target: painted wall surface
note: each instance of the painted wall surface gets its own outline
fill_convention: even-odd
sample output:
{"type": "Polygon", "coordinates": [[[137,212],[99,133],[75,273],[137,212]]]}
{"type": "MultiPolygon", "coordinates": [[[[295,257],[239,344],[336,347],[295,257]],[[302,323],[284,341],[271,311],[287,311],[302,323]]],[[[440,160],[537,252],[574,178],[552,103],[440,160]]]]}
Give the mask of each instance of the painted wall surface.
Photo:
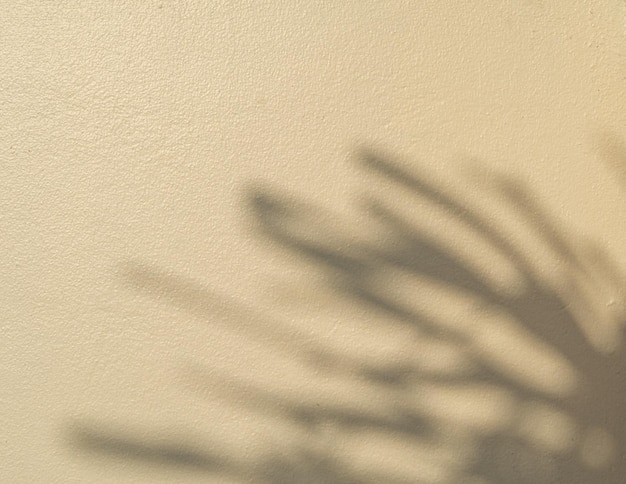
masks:
{"type": "Polygon", "coordinates": [[[49,482],[474,483],[623,482],[626,465],[626,349],[622,334],[625,317],[626,177],[626,8],[622,0],[514,1],[150,2],[5,2],[0,9],[0,245],[0,303],[0,482],[49,482]]]}

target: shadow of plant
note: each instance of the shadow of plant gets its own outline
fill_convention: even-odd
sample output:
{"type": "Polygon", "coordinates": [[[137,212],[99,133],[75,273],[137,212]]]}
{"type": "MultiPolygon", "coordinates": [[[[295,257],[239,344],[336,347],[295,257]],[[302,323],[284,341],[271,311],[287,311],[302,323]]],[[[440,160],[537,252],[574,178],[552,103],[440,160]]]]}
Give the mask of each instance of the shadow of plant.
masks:
{"type": "Polygon", "coordinates": [[[251,187],[246,197],[257,230],[275,247],[294,255],[324,284],[328,292],[349,305],[377,315],[378,331],[399,335],[407,349],[400,355],[366,355],[328,344],[328,340],[262,316],[187,280],[138,264],[129,265],[124,276],[133,284],[207,318],[219,310],[238,327],[266,345],[272,345],[315,373],[310,392],[301,396],[200,368],[189,371],[187,376],[237,405],[287,421],[303,435],[289,451],[272,449],[253,462],[222,455],[202,455],[181,445],[159,447],[89,425],[75,427],[71,438],[75,447],[143,460],[197,467],[254,482],[368,483],[372,482],[619,483],[626,474],[625,382],[620,372],[626,368],[626,349],[622,343],[623,279],[601,250],[561,229],[559,221],[546,213],[522,183],[504,175],[474,170],[471,186],[480,186],[478,197],[467,196],[430,176],[418,176],[389,157],[367,149],[358,156],[360,167],[386,189],[367,191],[358,204],[367,226],[354,229],[354,222],[334,215],[319,207],[269,188],[251,187]],[[337,398],[314,383],[335,378],[353,387],[337,398]]]}

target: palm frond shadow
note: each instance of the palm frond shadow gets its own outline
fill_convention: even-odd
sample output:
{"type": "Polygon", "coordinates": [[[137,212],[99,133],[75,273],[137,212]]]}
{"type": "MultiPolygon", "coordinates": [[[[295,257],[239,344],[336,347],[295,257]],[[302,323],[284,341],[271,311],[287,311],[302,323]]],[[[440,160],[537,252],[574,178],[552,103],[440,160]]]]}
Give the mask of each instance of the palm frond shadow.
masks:
{"type": "Polygon", "coordinates": [[[359,204],[369,223],[376,225],[383,238],[357,240],[346,224],[328,222],[333,219],[322,208],[266,187],[249,187],[246,200],[259,234],[323,273],[329,288],[349,303],[375,312],[393,328],[408,328],[422,344],[416,353],[431,345],[449,348],[464,357],[460,371],[434,370],[417,359],[393,362],[357,357],[326,346],[322,340],[231,301],[223,301],[207,288],[143,265],[128,265],[127,280],[205,318],[221,311],[233,326],[324,375],[340,375],[377,394],[387,403],[381,408],[369,409],[358,395],[352,402],[294,398],[289,394],[201,368],[188,369],[187,376],[237,406],[288,421],[308,435],[290,452],[270,450],[262,459],[250,463],[224,455],[186,454],[106,435],[94,426],[83,426],[73,441],[77,447],[114,451],[138,459],[172,461],[259,482],[470,482],[544,483],[555,482],[621,482],[626,474],[626,384],[620,374],[626,367],[626,350],[621,342],[623,278],[599,248],[568,234],[521,183],[498,173],[481,173],[486,198],[519,222],[556,265],[517,240],[485,210],[441,184],[416,175],[389,157],[368,149],[358,157],[361,168],[403,194],[402,208],[371,192],[359,204]],[[331,439],[320,445],[319,433],[330,428],[333,435],[376,435],[401,442],[434,461],[430,473],[399,471],[394,465],[378,468],[351,462],[331,439]],[[445,241],[407,216],[412,206],[440,210],[458,228],[466,231],[513,267],[518,285],[511,291],[471,262],[464,241],[445,241]],[[444,308],[420,304],[393,291],[396,274],[429,292],[435,289],[474,308],[462,325],[446,319],[444,308]],[[521,335],[519,339],[492,340],[502,331],[521,335]],[[480,314],[490,315],[490,324],[482,324],[480,314]],[[469,401],[474,411],[461,417],[469,401]],[[490,409],[500,417],[478,415],[490,409]],[[429,401],[441,402],[447,394],[449,403],[423,404],[429,401]],[[558,275],[545,274],[558,266],[558,275]]]}

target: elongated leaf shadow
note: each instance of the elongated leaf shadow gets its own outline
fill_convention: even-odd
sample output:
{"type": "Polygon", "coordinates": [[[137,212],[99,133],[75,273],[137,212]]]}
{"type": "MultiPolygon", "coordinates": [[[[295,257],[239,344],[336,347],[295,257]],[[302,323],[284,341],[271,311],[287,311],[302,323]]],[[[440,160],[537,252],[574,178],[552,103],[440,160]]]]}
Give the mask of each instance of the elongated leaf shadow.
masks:
{"type": "Polygon", "coordinates": [[[223,458],[206,454],[191,447],[189,442],[184,441],[156,442],[146,442],[125,434],[122,430],[113,431],[92,423],[81,423],[75,422],[70,428],[68,434],[69,441],[88,452],[153,464],[193,469],[208,472],[214,472],[223,470],[224,464],[223,458]]]}

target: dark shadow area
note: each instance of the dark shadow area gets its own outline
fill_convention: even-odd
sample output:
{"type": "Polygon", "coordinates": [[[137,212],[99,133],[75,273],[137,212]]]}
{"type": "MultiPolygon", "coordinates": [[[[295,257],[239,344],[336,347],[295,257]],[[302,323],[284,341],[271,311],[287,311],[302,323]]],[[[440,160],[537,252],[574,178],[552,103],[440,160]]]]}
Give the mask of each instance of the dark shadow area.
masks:
{"type": "Polygon", "coordinates": [[[283,251],[324,274],[326,288],[348,304],[373,313],[390,331],[408,330],[416,342],[415,357],[396,362],[355,356],[329,347],[316,335],[262,314],[193,281],[136,263],[125,266],[122,277],[132,285],[211,321],[230,326],[326,378],[339,378],[362,385],[363,394],[355,393],[353,402],[306,399],[204,368],[187,368],[183,371],[196,387],[247,411],[285,421],[306,435],[290,452],[268,449],[267,456],[255,461],[194,453],[187,444],[158,446],[86,426],[73,430],[72,445],[75,449],[176,466],[191,466],[211,472],[217,470],[255,482],[359,483],[430,482],[455,483],[471,482],[544,484],[553,483],[623,483],[626,470],[626,349],[622,343],[623,307],[623,276],[599,247],[566,231],[522,182],[500,173],[479,172],[482,205],[441,182],[374,150],[362,150],[357,160],[363,175],[382,182],[401,204],[371,190],[361,198],[357,208],[378,235],[359,239],[338,216],[323,208],[268,187],[249,187],[245,198],[256,232],[269,242],[270,250],[283,251]],[[360,464],[343,451],[359,438],[403,442],[403,449],[422,455],[437,469],[427,476],[398,470],[392,461],[381,467],[360,464]],[[502,259],[516,276],[513,290],[472,261],[472,241],[490,249],[495,264],[502,259]],[[447,348],[464,359],[460,369],[437,369],[418,354],[428,348],[447,348]],[[465,238],[452,234],[445,240],[418,222],[420,211],[431,217],[440,212],[465,238]],[[457,321],[447,317],[446,296],[451,306],[474,308],[457,321]],[[511,228],[503,225],[486,207],[515,221],[511,228]],[[378,395],[385,405],[367,406],[367,395],[378,395]],[[415,300],[407,295],[402,280],[415,285],[415,300]],[[429,293],[444,294],[427,304],[429,293]],[[522,335],[518,338],[498,339],[501,334],[522,335]],[[473,413],[461,409],[475,404],[473,413]]]}

